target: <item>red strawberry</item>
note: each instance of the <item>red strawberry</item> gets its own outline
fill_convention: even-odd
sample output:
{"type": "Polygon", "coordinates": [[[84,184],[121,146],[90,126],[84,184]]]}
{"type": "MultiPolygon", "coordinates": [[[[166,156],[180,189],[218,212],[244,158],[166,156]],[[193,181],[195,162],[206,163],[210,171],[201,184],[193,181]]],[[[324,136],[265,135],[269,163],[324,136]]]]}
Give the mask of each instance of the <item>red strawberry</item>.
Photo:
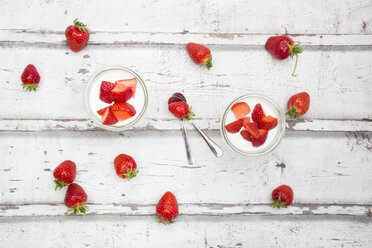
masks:
{"type": "Polygon", "coordinates": [[[244,102],[239,102],[233,105],[231,109],[236,117],[238,119],[239,119],[245,116],[250,113],[250,108],[248,104],[244,102]]]}
{"type": "Polygon", "coordinates": [[[159,218],[156,219],[163,224],[167,224],[174,223],[174,219],[178,216],[178,204],[176,198],[172,193],[168,191],[162,197],[159,201],[156,208],[156,211],[159,218]]]}
{"type": "Polygon", "coordinates": [[[132,89],[133,93],[133,98],[135,95],[137,83],[137,79],[135,78],[131,78],[133,79],[125,79],[116,81],[115,84],[122,84],[132,89]]]}
{"type": "Polygon", "coordinates": [[[253,138],[253,136],[245,129],[240,132],[240,133],[243,138],[251,142],[253,138]]]}
{"type": "Polygon", "coordinates": [[[226,125],[225,124],[225,129],[230,133],[235,133],[239,132],[243,125],[243,121],[244,121],[243,119],[239,119],[235,121],[226,125]]]}
{"type": "Polygon", "coordinates": [[[193,117],[194,115],[186,102],[180,101],[178,102],[174,102],[168,105],[168,108],[171,113],[176,117],[179,119],[184,119],[184,118],[188,119],[192,119],[192,115],[193,117]]]}
{"type": "Polygon", "coordinates": [[[263,110],[261,104],[256,104],[253,111],[251,116],[253,121],[257,123],[259,123],[261,120],[265,115],[263,110]]]}
{"type": "Polygon", "coordinates": [[[183,94],[179,93],[174,93],[168,100],[168,105],[174,102],[177,102],[182,101],[187,102],[186,99],[183,94]]]}
{"type": "Polygon", "coordinates": [[[24,88],[28,91],[34,90],[35,92],[38,87],[38,85],[40,81],[40,76],[35,66],[31,64],[30,64],[28,65],[27,65],[23,72],[21,76],[21,80],[23,84],[23,88],[24,88]]]}
{"type": "Polygon", "coordinates": [[[197,64],[204,64],[205,67],[209,70],[212,66],[212,60],[211,51],[206,47],[200,44],[192,43],[188,43],[187,46],[187,50],[191,59],[197,64]]]}
{"type": "Polygon", "coordinates": [[[114,85],[116,86],[111,90],[112,100],[117,103],[118,102],[125,102],[129,100],[129,99],[133,97],[133,90],[129,87],[123,84],[119,83],[114,85]]]}
{"type": "Polygon", "coordinates": [[[274,117],[270,116],[264,116],[258,124],[259,129],[264,129],[269,131],[270,130],[276,127],[278,123],[278,119],[274,117]]]}
{"type": "Polygon", "coordinates": [[[111,108],[112,107],[108,107],[102,116],[102,124],[105,125],[113,125],[117,123],[118,121],[118,120],[114,114],[111,108]]]}
{"type": "Polygon", "coordinates": [[[69,160],[66,160],[56,167],[53,172],[53,175],[55,179],[54,181],[56,185],[54,190],[60,189],[65,186],[72,183],[74,180],[76,176],[76,166],[74,162],[69,160]]]}
{"type": "Polygon", "coordinates": [[[100,93],[99,98],[104,102],[109,104],[112,103],[112,98],[111,91],[115,86],[116,85],[112,83],[107,81],[102,81],[100,89],[100,93]]]}
{"type": "Polygon", "coordinates": [[[272,191],[272,196],[273,204],[270,206],[274,208],[276,207],[279,208],[283,207],[285,208],[291,204],[292,203],[294,194],[292,188],[286,185],[281,185],[272,191]]]}
{"type": "Polygon", "coordinates": [[[242,118],[243,120],[243,124],[241,125],[246,126],[249,122],[250,124],[251,120],[250,117],[246,117],[242,118]]]}
{"type": "Polygon", "coordinates": [[[135,161],[131,156],[123,154],[119,154],[115,159],[114,161],[114,165],[117,175],[122,178],[126,179],[130,179],[136,176],[137,174],[137,166],[135,161]]]}
{"type": "Polygon", "coordinates": [[[89,31],[87,27],[76,19],[74,21],[74,25],[71,25],[66,29],[65,34],[67,41],[68,44],[71,50],[75,52],[82,50],[87,43],[89,39],[89,31]]]}
{"type": "Polygon", "coordinates": [[[112,105],[111,108],[116,118],[120,121],[122,121],[128,119],[132,117],[136,114],[136,110],[135,109],[131,104],[127,103],[116,103],[112,105]]]}
{"type": "Polygon", "coordinates": [[[268,131],[263,129],[259,129],[259,137],[255,138],[254,136],[252,139],[252,144],[254,147],[258,147],[264,144],[267,138],[268,132],[268,131]]]}
{"type": "Polygon", "coordinates": [[[283,60],[291,56],[292,60],[294,56],[296,56],[296,61],[294,70],[291,76],[295,76],[295,72],[297,65],[298,58],[298,54],[302,53],[302,48],[300,48],[298,44],[294,46],[294,42],[293,41],[290,37],[283,35],[281,36],[273,36],[268,39],[265,46],[266,48],[272,56],[276,58],[276,59],[283,60]]]}
{"type": "Polygon", "coordinates": [[[99,110],[97,112],[101,117],[109,107],[112,107],[110,106],[108,107],[106,107],[99,110]]]}
{"type": "Polygon", "coordinates": [[[244,126],[247,131],[255,138],[258,138],[260,135],[257,123],[254,122],[250,122],[248,123],[244,126]]]}
{"type": "Polygon", "coordinates": [[[86,202],[88,197],[87,195],[81,186],[75,183],[71,183],[73,184],[70,184],[67,190],[64,201],[65,205],[70,209],[66,212],[73,211],[74,216],[75,215],[79,212],[85,215],[86,215],[86,211],[88,210],[88,207],[84,205],[86,202]]]}
{"type": "Polygon", "coordinates": [[[306,92],[301,92],[290,97],[290,98],[287,104],[288,112],[287,110],[286,114],[294,118],[299,117],[297,116],[303,115],[308,111],[310,104],[310,97],[308,93],[306,92]]]}

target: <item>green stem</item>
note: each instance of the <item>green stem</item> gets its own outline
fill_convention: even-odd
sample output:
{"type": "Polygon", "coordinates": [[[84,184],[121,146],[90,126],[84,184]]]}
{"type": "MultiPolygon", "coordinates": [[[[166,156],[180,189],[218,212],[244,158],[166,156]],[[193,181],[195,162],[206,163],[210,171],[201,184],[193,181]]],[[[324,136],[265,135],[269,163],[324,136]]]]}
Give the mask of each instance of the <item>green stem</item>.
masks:
{"type": "Polygon", "coordinates": [[[292,75],[294,77],[296,77],[295,73],[297,66],[298,58],[298,54],[296,54],[296,60],[294,69],[292,75]]]}

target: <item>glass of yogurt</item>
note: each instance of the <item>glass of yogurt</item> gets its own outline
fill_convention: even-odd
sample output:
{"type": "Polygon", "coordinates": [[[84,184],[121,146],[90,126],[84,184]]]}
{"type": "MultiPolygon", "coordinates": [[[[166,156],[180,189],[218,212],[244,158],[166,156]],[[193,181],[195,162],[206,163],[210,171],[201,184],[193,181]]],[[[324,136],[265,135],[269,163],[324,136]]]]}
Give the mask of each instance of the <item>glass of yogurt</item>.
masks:
{"type": "Polygon", "coordinates": [[[93,122],[98,126],[104,129],[112,131],[120,131],[125,130],[131,127],[141,119],[144,114],[148,104],[148,94],[147,89],[141,77],[135,72],[127,68],[120,66],[107,66],[100,69],[95,73],[94,73],[89,80],[85,90],[84,99],[86,108],[93,122]],[[135,97],[132,98],[127,102],[134,106],[136,113],[133,117],[117,123],[113,125],[103,125],[102,123],[101,116],[96,112],[99,110],[108,106],[108,104],[100,100],[99,96],[100,94],[100,89],[102,81],[114,82],[119,80],[128,79],[132,78],[137,78],[137,83],[135,97]]]}
{"type": "Polygon", "coordinates": [[[223,113],[221,120],[221,134],[223,138],[229,147],[233,150],[243,155],[250,156],[256,156],[265,154],[271,151],[277,147],[284,135],[285,129],[285,117],[283,113],[280,109],[278,105],[271,99],[265,96],[256,94],[248,94],[240,97],[234,100],[228,105],[226,109],[223,113]],[[251,112],[246,116],[249,117],[253,110],[256,104],[261,104],[262,108],[266,116],[270,115],[278,119],[278,125],[274,128],[268,132],[267,138],[264,144],[258,147],[254,147],[251,142],[243,138],[240,132],[236,133],[230,133],[225,130],[225,125],[233,122],[237,120],[231,108],[238,102],[244,102],[248,104],[251,110],[251,112]]]}

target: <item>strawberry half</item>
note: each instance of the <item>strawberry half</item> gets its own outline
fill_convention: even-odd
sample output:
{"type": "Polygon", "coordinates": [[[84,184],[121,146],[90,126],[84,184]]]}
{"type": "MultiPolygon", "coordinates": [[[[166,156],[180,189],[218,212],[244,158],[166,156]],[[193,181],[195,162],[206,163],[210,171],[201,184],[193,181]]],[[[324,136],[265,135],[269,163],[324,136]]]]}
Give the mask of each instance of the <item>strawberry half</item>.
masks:
{"type": "Polygon", "coordinates": [[[250,108],[248,104],[244,102],[239,102],[235,104],[231,109],[236,117],[238,119],[239,119],[245,116],[250,113],[250,108]]]}
{"type": "Polygon", "coordinates": [[[274,117],[270,116],[264,116],[258,124],[259,129],[264,129],[269,131],[270,130],[276,127],[278,123],[278,119],[274,117]]]}
{"type": "Polygon", "coordinates": [[[102,124],[105,125],[113,125],[117,123],[118,121],[118,120],[114,114],[111,108],[112,107],[108,107],[102,116],[102,124]]]}
{"type": "Polygon", "coordinates": [[[125,102],[132,98],[133,94],[133,90],[129,87],[123,84],[119,83],[115,85],[115,86],[111,91],[112,96],[112,100],[116,103],[121,102],[125,102]]]}
{"type": "Polygon", "coordinates": [[[258,138],[260,135],[257,123],[253,122],[249,122],[251,123],[248,123],[244,126],[247,131],[255,138],[258,138]]]}
{"type": "Polygon", "coordinates": [[[226,125],[225,124],[225,129],[230,133],[235,133],[239,132],[243,125],[243,121],[245,120],[241,119],[238,119],[240,120],[237,120],[233,122],[226,125]]]}
{"type": "Polygon", "coordinates": [[[121,84],[126,86],[132,89],[133,93],[133,98],[135,95],[137,83],[137,79],[135,78],[131,78],[133,79],[127,79],[119,80],[115,82],[115,86],[117,84],[121,84]]]}
{"type": "Polygon", "coordinates": [[[132,117],[136,114],[136,110],[135,109],[131,104],[127,103],[116,103],[111,106],[111,109],[116,118],[120,121],[122,121],[128,119],[132,117]]]}
{"type": "Polygon", "coordinates": [[[253,111],[251,116],[253,121],[258,124],[265,115],[263,110],[261,104],[256,104],[253,111]]]}
{"type": "Polygon", "coordinates": [[[251,142],[253,138],[251,134],[245,129],[240,132],[240,133],[243,138],[251,142]]]}
{"type": "Polygon", "coordinates": [[[100,89],[100,93],[99,98],[104,102],[110,104],[112,103],[112,96],[111,91],[115,86],[116,85],[112,83],[107,81],[102,81],[100,89]]]}
{"type": "Polygon", "coordinates": [[[252,144],[254,147],[258,147],[264,144],[267,138],[268,132],[268,131],[263,129],[259,129],[259,137],[255,138],[254,136],[252,140],[252,144]]]}

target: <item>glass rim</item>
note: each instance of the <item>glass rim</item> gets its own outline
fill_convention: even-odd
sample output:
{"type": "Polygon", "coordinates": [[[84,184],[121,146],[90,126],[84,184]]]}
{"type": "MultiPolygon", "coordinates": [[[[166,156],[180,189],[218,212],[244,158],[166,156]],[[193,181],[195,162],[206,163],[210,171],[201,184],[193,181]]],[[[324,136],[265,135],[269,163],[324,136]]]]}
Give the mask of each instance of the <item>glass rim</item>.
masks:
{"type": "Polygon", "coordinates": [[[228,104],[223,113],[220,122],[220,129],[221,135],[223,139],[229,148],[238,153],[247,156],[258,156],[266,154],[270,152],[276,148],[279,144],[284,136],[285,130],[285,116],[276,102],[270,98],[266,96],[258,94],[245,94],[233,100],[228,104]],[[227,133],[225,129],[226,118],[227,114],[230,110],[233,105],[243,99],[247,98],[250,97],[260,98],[270,103],[279,114],[278,123],[278,127],[279,129],[277,134],[270,145],[269,145],[264,149],[258,151],[254,151],[246,152],[239,149],[233,145],[227,136],[227,133]]]}
{"type": "Polygon", "coordinates": [[[100,68],[88,79],[88,83],[85,89],[84,96],[84,102],[86,110],[89,114],[91,120],[99,127],[106,130],[111,131],[122,131],[126,130],[130,128],[140,120],[143,116],[147,108],[148,104],[148,93],[147,88],[142,78],[135,72],[129,68],[118,65],[113,65],[111,66],[105,66],[100,68]],[[144,104],[142,109],[139,115],[133,120],[127,124],[123,126],[118,127],[106,125],[103,125],[98,119],[92,109],[90,103],[90,94],[94,79],[100,74],[109,70],[114,70],[112,69],[117,69],[125,71],[128,73],[133,75],[141,85],[143,89],[144,93],[144,104]]]}

